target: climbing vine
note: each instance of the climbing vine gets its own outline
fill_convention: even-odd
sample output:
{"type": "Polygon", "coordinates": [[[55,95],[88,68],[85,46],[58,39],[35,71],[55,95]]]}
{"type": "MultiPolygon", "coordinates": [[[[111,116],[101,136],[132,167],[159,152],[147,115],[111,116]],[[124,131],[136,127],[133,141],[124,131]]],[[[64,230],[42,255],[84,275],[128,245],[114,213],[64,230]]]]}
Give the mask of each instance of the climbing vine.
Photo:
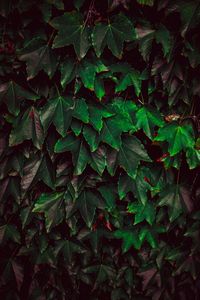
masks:
{"type": "Polygon", "coordinates": [[[195,0],[162,1],[146,0],[110,0],[104,1],[90,0],[29,0],[1,0],[0,5],[0,105],[1,109],[0,124],[0,245],[1,298],[7,300],[74,299],[110,299],[114,300],[131,299],[175,300],[199,299],[200,291],[200,188],[199,168],[200,164],[200,105],[200,47],[199,42],[200,2],[195,0]]]}

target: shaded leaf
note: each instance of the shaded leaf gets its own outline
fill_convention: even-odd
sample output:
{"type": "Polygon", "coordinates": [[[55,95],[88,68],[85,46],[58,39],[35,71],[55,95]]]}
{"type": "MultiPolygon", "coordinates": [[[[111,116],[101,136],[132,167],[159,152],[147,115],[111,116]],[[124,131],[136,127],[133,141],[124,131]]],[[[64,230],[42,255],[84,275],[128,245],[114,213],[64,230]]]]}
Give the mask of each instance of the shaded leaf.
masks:
{"type": "Polygon", "coordinates": [[[47,42],[39,37],[36,37],[29,41],[22,50],[20,50],[19,56],[19,60],[27,62],[26,63],[27,68],[27,73],[28,75],[27,80],[33,79],[39,72],[39,71],[44,70],[45,73],[51,78],[52,78],[56,70],[57,63],[56,58],[54,54],[49,46],[47,42]]]}
{"type": "Polygon", "coordinates": [[[23,141],[28,140],[32,140],[33,143],[36,148],[41,149],[42,145],[43,145],[44,137],[43,129],[38,111],[33,107],[29,107],[25,112],[25,113],[18,116],[13,125],[13,128],[10,135],[9,140],[9,144],[10,146],[14,146],[22,143],[23,141]]]}
{"type": "Polygon", "coordinates": [[[85,56],[87,52],[90,47],[89,36],[89,30],[88,26],[85,26],[82,16],[77,12],[66,12],[61,16],[54,18],[50,23],[57,31],[58,29],[58,33],[54,40],[53,47],[54,48],[58,48],[70,45],[73,45],[76,53],[76,54],[80,60],[81,59],[85,56]]]}
{"type": "Polygon", "coordinates": [[[123,47],[125,41],[130,41],[135,39],[135,31],[132,23],[125,15],[119,14],[120,15],[115,15],[108,24],[99,23],[95,25],[92,36],[92,42],[96,53],[99,58],[107,45],[115,57],[121,58],[122,57],[123,47]]]}

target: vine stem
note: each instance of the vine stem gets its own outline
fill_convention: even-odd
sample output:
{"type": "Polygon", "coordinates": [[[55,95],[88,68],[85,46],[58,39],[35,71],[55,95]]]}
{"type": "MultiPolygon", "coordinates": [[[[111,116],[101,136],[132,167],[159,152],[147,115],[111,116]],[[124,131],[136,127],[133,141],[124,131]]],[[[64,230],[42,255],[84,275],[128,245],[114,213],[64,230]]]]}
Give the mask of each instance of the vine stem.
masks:
{"type": "Polygon", "coordinates": [[[49,46],[52,40],[55,33],[55,29],[54,28],[51,34],[47,43],[47,46],[49,46]]]}

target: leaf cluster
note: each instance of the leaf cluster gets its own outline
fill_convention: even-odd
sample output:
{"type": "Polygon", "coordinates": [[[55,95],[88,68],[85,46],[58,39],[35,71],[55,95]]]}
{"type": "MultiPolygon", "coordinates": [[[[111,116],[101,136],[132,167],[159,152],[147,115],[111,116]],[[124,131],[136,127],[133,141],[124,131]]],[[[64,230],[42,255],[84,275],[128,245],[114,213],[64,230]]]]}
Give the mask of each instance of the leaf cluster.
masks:
{"type": "Polygon", "coordinates": [[[155,300],[188,299],[199,299],[200,261],[199,232],[200,224],[200,175],[199,99],[200,95],[199,83],[200,69],[199,22],[200,6],[196,0],[185,1],[123,0],[92,1],[86,0],[30,0],[2,1],[0,3],[0,153],[0,243],[1,299],[29,299],[33,300],[46,299],[113,299],[151,299],[155,300]]]}

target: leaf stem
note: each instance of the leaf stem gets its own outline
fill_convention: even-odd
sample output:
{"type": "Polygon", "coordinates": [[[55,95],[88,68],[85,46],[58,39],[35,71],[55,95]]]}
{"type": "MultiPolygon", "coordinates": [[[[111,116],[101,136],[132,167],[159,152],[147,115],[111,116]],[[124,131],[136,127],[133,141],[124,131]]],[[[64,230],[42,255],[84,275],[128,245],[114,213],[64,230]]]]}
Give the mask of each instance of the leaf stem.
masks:
{"type": "Polygon", "coordinates": [[[61,96],[60,92],[56,83],[55,82],[55,86],[58,96],[61,97],[61,96]]]}

